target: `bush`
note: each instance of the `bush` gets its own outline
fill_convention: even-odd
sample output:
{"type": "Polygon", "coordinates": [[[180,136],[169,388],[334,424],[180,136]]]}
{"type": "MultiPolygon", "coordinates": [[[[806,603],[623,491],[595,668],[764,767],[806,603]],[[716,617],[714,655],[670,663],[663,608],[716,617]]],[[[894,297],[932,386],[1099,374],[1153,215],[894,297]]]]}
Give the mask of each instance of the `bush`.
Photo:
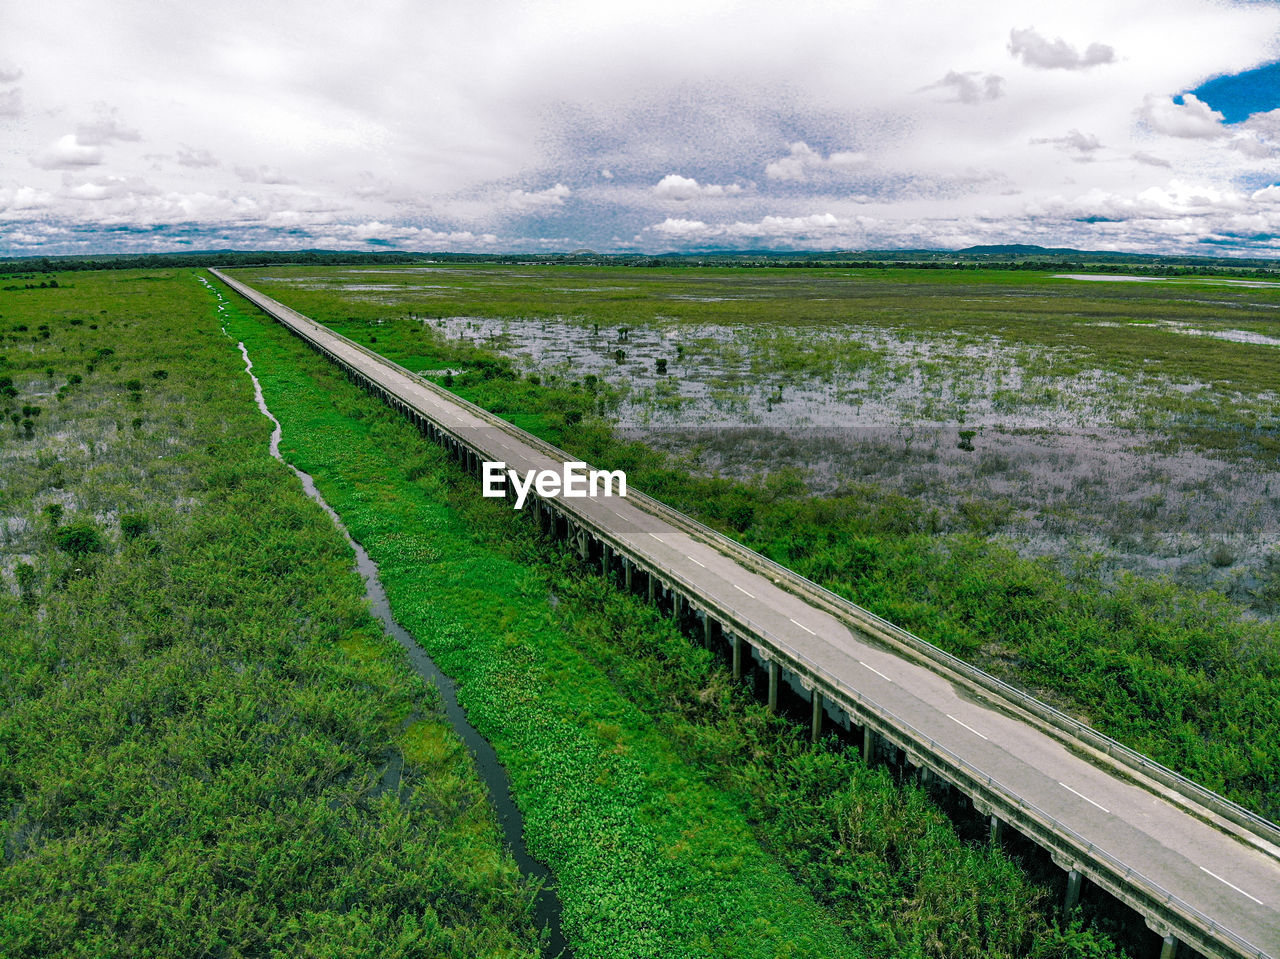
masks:
{"type": "Polygon", "coordinates": [[[21,593],[24,597],[30,596],[33,592],[38,575],[36,569],[31,565],[27,563],[18,563],[15,569],[15,577],[21,593]]]}
{"type": "Polygon", "coordinates": [[[44,506],[43,511],[48,518],[51,525],[56,527],[62,518],[64,511],[64,507],[58,503],[49,503],[44,506]]]}
{"type": "Polygon", "coordinates": [[[58,530],[56,537],[56,545],[61,551],[75,555],[82,555],[102,551],[105,544],[96,526],[91,521],[83,520],[68,525],[58,530]]]}
{"type": "Polygon", "coordinates": [[[129,541],[135,540],[147,533],[149,524],[147,518],[141,514],[125,514],[121,517],[120,524],[122,536],[129,541]]]}

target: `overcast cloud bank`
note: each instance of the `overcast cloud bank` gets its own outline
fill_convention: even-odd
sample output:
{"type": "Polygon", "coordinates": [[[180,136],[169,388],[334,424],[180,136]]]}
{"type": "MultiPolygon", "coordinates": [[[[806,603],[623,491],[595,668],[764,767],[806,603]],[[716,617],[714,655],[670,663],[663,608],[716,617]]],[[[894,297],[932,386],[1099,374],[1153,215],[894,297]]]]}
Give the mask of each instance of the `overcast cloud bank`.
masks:
{"type": "Polygon", "coordinates": [[[198,22],[173,5],[116,5],[109,19],[79,0],[13,6],[0,47],[0,255],[234,247],[307,248],[693,250],[709,248],[849,249],[1015,242],[1154,252],[1275,254],[1280,246],[1280,100],[1235,121],[1192,92],[1212,78],[1243,73],[1278,59],[1280,5],[1172,0],[1156,9],[1086,0],[1072,4],[983,1],[953,8],[917,2],[838,6],[822,3],[647,4],[643,9],[581,2],[509,3],[415,10],[387,0],[367,4],[210,2],[198,22]]]}

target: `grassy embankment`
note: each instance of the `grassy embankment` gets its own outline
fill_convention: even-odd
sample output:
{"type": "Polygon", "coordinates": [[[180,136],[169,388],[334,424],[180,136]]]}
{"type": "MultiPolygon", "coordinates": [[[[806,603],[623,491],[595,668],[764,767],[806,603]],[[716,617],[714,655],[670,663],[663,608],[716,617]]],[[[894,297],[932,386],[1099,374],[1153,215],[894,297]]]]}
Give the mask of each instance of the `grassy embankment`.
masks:
{"type": "Polygon", "coordinates": [[[459,697],[510,771],[532,851],[556,869],[566,928],[580,956],[1106,955],[1111,949],[1096,931],[1058,927],[1050,889],[1035,884],[1001,852],[961,840],[947,817],[916,787],[896,785],[885,769],[869,769],[830,742],[811,750],[796,729],[767,713],[694,646],[638,600],[608,588],[538,539],[522,515],[479,497],[473,480],[460,475],[404,421],[349,386],[338,372],[273,323],[234,311],[232,329],[248,343],[271,408],[284,424],[284,453],[309,473],[377,563],[398,617],[459,684],[459,697]]]}
{"type": "MultiPolygon", "coordinates": [[[[265,280],[258,287],[413,369],[467,368],[453,387],[463,395],[591,461],[627,470],[631,483],[924,637],[1054,702],[1105,732],[1272,819],[1280,818],[1280,712],[1280,622],[1255,623],[1220,595],[1122,575],[1108,584],[1085,568],[1071,576],[969,532],[970,518],[946,516],[912,499],[860,485],[847,494],[817,500],[784,476],[756,484],[693,476],[678,462],[614,437],[603,417],[600,386],[521,380],[499,354],[475,345],[448,342],[405,315],[551,315],[563,311],[605,324],[676,310],[689,319],[724,318],[742,302],[652,301],[671,292],[659,271],[574,271],[529,279],[480,269],[444,271],[452,291],[390,302],[265,280]],[[590,278],[606,292],[576,294],[590,278]]],[[[959,273],[948,279],[904,272],[843,285],[842,302],[805,301],[805,320],[825,323],[856,305],[860,321],[892,323],[902,320],[904,295],[923,311],[912,322],[939,325],[944,319],[958,328],[1000,333],[1033,344],[1071,345],[1074,365],[1209,382],[1205,396],[1172,393],[1163,402],[1176,414],[1177,440],[1235,454],[1270,455],[1280,442],[1264,400],[1275,381],[1269,353],[1241,344],[1205,341],[1139,326],[1097,327],[1096,322],[1125,321],[1161,308],[1161,316],[1220,328],[1222,307],[1137,284],[1102,294],[1095,289],[1064,290],[1060,281],[959,273]],[[1017,297],[995,306],[988,296],[1007,286],[1017,297]],[[918,279],[925,287],[903,291],[918,279]]],[[[704,271],[691,277],[708,296],[757,292],[763,298],[746,312],[754,324],[790,314],[787,290],[835,291],[829,276],[777,275],[704,271]]],[[[1212,288],[1213,299],[1242,303],[1231,324],[1276,333],[1266,310],[1250,309],[1241,291],[1212,288]]],[[[437,282],[430,274],[412,273],[404,283],[437,282]]],[[[1248,297],[1275,298],[1271,292],[1248,291],[1248,297]]]]}
{"type": "Polygon", "coordinates": [[[504,849],[470,757],[438,711],[438,695],[411,674],[401,650],[369,615],[348,545],[287,469],[267,455],[269,425],[256,409],[240,355],[220,332],[211,296],[188,271],[60,274],[58,288],[0,291],[0,377],[6,416],[0,428],[0,850],[0,956],[42,956],[536,956],[531,898],[504,849]],[[406,761],[398,784],[380,780],[398,750],[406,761]]]}

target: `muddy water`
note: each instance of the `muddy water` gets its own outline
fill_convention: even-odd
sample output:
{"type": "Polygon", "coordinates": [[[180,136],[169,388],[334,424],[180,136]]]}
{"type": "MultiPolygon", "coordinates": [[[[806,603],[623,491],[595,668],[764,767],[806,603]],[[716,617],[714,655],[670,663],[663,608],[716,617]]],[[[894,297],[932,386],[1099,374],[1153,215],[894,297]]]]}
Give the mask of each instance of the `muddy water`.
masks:
{"type": "Polygon", "coordinates": [[[487,789],[506,842],[523,875],[541,886],[535,905],[535,920],[539,928],[547,931],[546,955],[571,959],[572,953],[567,946],[560,927],[561,904],[553,885],[553,876],[545,865],[530,855],[523,839],[523,816],[512,799],[508,774],[497,758],[493,747],[468,721],[458,701],[455,682],[441,671],[410,634],[395,620],[375,564],[361,545],[353,539],[339,516],[319,493],[311,476],[284,460],[279,451],[282,433],[281,425],[268,408],[246,347],[242,341],[238,346],[245,360],[246,371],[252,380],[257,407],[273,424],[269,452],[298,476],[306,493],[324,509],[355,552],[357,569],[363,578],[371,608],[386,630],[405,650],[412,668],[426,681],[439,689],[447,719],[471,752],[477,770],[487,789]]]}

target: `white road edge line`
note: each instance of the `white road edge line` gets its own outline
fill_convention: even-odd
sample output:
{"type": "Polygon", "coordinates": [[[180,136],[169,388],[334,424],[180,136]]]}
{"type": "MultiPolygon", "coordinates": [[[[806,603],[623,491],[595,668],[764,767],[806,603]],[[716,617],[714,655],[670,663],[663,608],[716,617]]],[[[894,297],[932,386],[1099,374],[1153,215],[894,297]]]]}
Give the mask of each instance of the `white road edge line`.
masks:
{"type": "Polygon", "coordinates": [[[750,593],[735,583],[736,584],[732,584],[735,588],[749,597],[755,599],[754,595],[750,593]]]}
{"type": "Polygon", "coordinates": [[[801,623],[793,619],[789,619],[793,624],[799,627],[804,630],[811,635],[817,635],[813,630],[801,623]]]}
{"type": "Polygon", "coordinates": [[[1216,879],[1259,905],[1265,905],[1262,901],[1241,889],[1225,879],[1200,865],[1201,870],[1213,878],[1216,879]]]}
{"type": "Polygon", "coordinates": [[[892,679],[879,671],[865,662],[859,661],[860,664],[885,680],[892,683],[892,679]]]}
{"type": "Polygon", "coordinates": [[[694,557],[686,555],[686,558],[697,565],[703,568],[706,568],[704,564],[694,558],[694,557]]]}
{"type": "Polygon", "coordinates": [[[984,740],[988,740],[989,738],[972,727],[950,714],[946,714],[949,719],[960,725],[967,730],[984,740]]]}
{"type": "Polygon", "coordinates": [[[1071,792],[1078,797],[1093,805],[1101,810],[1105,813],[1110,813],[1110,811],[1105,807],[1074,789],[1065,783],[1059,782],[1059,785],[1071,792]]]}

